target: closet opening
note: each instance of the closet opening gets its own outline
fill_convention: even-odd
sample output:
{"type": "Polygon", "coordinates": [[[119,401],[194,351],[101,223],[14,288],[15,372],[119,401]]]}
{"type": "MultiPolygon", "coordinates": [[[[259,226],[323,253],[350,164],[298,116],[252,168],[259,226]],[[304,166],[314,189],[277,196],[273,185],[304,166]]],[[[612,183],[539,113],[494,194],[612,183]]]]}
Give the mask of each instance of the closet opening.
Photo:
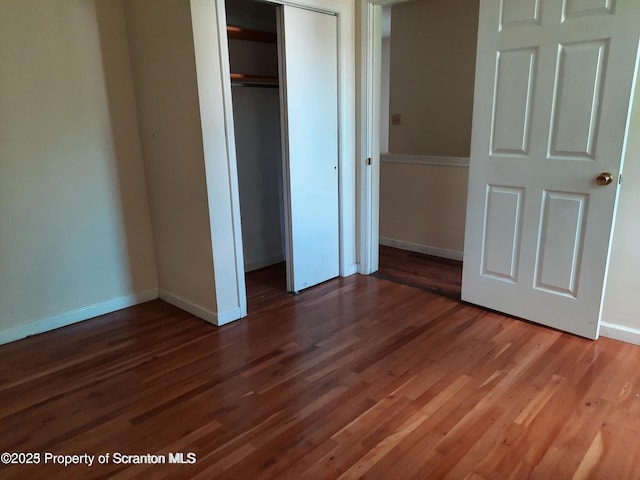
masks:
{"type": "Polygon", "coordinates": [[[244,262],[248,300],[251,308],[252,300],[265,295],[286,293],[285,215],[284,206],[280,88],[278,70],[278,48],[277,5],[248,0],[232,0],[226,2],[226,13],[233,112],[244,262]]]}
{"type": "Polygon", "coordinates": [[[254,271],[269,268],[271,285],[281,285],[284,270],[285,292],[297,293],[340,275],[340,149],[338,31],[338,15],[287,5],[276,5],[245,0],[233,0],[226,3],[226,16],[234,139],[238,181],[240,220],[248,300],[252,297],[254,271]]]}

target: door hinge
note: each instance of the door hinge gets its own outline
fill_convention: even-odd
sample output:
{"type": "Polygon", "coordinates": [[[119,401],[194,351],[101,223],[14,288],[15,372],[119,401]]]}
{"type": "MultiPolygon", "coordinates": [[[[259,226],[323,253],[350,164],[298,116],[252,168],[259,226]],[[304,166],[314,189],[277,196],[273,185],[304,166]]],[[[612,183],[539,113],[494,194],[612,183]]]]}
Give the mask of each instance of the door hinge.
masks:
{"type": "Polygon", "coordinates": [[[621,185],[623,181],[623,175],[621,174],[619,174],[619,179],[618,184],[621,185]]]}
{"type": "Polygon", "coordinates": [[[371,166],[372,162],[371,158],[369,158],[371,157],[367,158],[367,165],[370,166],[371,166]]]}

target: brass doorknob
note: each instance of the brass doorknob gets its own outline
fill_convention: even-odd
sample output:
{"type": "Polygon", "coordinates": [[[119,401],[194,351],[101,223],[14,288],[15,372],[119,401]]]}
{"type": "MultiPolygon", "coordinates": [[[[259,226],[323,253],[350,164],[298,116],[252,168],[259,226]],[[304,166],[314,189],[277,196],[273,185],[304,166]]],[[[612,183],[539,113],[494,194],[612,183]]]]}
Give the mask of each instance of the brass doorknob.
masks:
{"type": "Polygon", "coordinates": [[[596,179],[596,183],[601,186],[605,186],[611,184],[613,180],[613,177],[611,173],[606,172],[599,174],[596,179]]]}

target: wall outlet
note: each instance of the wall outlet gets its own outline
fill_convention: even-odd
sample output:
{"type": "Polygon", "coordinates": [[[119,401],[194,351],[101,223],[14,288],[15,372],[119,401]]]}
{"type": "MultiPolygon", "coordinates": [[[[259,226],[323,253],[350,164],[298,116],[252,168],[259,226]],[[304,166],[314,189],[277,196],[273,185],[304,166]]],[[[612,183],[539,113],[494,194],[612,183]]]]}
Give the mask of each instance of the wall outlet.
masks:
{"type": "Polygon", "coordinates": [[[401,114],[397,113],[391,115],[391,124],[394,125],[400,125],[401,123],[401,114]]]}

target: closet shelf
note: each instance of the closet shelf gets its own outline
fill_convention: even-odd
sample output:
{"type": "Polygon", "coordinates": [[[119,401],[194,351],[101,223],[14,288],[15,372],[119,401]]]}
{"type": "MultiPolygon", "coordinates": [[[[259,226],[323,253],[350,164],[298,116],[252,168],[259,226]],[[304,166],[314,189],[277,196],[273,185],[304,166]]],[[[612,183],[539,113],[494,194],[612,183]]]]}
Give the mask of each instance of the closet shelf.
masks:
{"type": "Polygon", "coordinates": [[[232,84],[248,85],[261,86],[278,86],[278,77],[272,76],[261,76],[249,75],[237,73],[231,73],[231,80],[232,84]]]}
{"type": "Polygon", "coordinates": [[[232,39],[243,40],[267,43],[276,43],[277,39],[276,33],[259,31],[246,29],[238,27],[231,26],[227,26],[227,32],[228,38],[232,39]]]}
{"type": "MultiPolygon", "coordinates": [[[[227,34],[229,39],[268,43],[275,44],[278,36],[274,33],[261,31],[251,30],[233,26],[227,26],[227,34]]],[[[240,73],[231,73],[231,79],[232,85],[243,86],[274,87],[278,87],[278,76],[255,75],[240,73]]]]}

